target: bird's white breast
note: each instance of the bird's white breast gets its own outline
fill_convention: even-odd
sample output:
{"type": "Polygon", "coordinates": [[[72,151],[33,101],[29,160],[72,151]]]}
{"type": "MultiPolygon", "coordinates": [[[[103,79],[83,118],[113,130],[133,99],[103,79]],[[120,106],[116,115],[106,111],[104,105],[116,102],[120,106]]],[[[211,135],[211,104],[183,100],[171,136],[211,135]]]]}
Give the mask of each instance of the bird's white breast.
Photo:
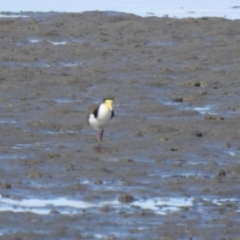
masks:
{"type": "Polygon", "coordinates": [[[105,104],[101,104],[99,107],[98,111],[98,115],[96,119],[94,115],[95,114],[90,114],[89,118],[89,122],[91,126],[97,130],[103,129],[109,122],[111,118],[112,114],[111,110],[109,110],[105,104]]]}

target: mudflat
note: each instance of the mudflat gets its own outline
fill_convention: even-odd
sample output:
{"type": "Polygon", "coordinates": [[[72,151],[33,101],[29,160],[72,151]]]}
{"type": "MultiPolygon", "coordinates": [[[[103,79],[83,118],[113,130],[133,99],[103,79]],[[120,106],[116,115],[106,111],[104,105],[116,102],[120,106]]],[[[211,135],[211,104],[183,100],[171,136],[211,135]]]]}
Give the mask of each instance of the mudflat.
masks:
{"type": "Polygon", "coordinates": [[[0,238],[8,240],[58,239],[239,239],[240,205],[239,201],[240,169],[240,106],[240,22],[218,18],[181,19],[150,17],[144,18],[129,14],[109,12],[61,13],[39,13],[24,12],[20,14],[4,13],[0,20],[1,27],[0,36],[0,144],[0,177],[0,238]],[[115,97],[115,117],[105,132],[102,144],[109,154],[102,154],[95,151],[97,144],[94,131],[87,123],[87,111],[90,104],[99,102],[106,97],[115,97]]]}

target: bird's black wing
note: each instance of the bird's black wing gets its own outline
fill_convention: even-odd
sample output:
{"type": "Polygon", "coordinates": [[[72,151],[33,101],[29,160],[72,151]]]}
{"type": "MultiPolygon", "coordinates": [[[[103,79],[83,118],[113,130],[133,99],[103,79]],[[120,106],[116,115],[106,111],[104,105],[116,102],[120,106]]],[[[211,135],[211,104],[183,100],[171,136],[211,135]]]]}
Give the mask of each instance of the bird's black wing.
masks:
{"type": "Polygon", "coordinates": [[[114,111],[112,111],[111,118],[112,119],[115,115],[114,111]]]}
{"type": "Polygon", "coordinates": [[[98,116],[98,113],[99,107],[97,107],[93,112],[95,118],[99,117],[98,116]]]}

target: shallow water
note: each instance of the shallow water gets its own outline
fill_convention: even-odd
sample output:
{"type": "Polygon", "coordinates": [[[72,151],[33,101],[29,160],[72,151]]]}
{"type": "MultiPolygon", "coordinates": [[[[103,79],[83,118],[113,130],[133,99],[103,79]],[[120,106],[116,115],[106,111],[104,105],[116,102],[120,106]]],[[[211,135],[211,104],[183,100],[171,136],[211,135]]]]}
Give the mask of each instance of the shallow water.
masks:
{"type": "Polygon", "coordinates": [[[31,11],[44,12],[54,11],[57,12],[76,12],[93,11],[97,10],[102,11],[108,11],[108,16],[114,16],[119,15],[114,11],[120,12],[124,12],[136,14],[142,16],[161,16],[168,15],[171,17],[176,17],[180,18],[189,17],[200,17],[211,16],[226,17],[230,19],[239,19],[239,2],[236,0],[227,1],[223,0],[214,0],[209,3],[208,1],[204,0],[200,2],[195,2],[188,0],[177,2],[173,0],[168,1],[159,3],[159,1],[153,0],[147,2],[142,0],[140,1],[132,1],[130,5],[129,2],[125,0],[120,2],[104,1],[95,1],[80,3],[75,0],[66,1],[66,0],[59,2],[55,0],[50,2],[48,1],[43,1],[39,3],[27,0],[20,4],[17,0],[13,0],[10,2],[3,2],[1,11],[7,11],[7,14],[1,14],[5,17],[9,17],[9,12],[31,11]]]}

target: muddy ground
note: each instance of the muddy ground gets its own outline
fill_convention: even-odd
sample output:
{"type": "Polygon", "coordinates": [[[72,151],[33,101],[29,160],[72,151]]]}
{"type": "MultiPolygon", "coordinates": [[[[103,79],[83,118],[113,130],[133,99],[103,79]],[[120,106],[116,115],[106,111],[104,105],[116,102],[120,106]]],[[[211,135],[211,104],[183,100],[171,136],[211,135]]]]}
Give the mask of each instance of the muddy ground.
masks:
{"type": "Polygon", "coordinates": [[[150,17],[144,18],[133,15],[113,12],[88,12],[80,14],[50,13],[33,13],[28,12],[20,14],[4,13],[0,19],[0,144],[0,185],[0,238],[5,240],[52,239],[240,239],[240,204],[239,200],[240,166],[240,106],[240,22],[220,18],[178,19],[150,17]],[[87,125],[86,114],[89,106],[109,96],[115,97],[115,118],[105,132],[103,145],[109,154],[96,153],[95,131],[87,125]]]}

